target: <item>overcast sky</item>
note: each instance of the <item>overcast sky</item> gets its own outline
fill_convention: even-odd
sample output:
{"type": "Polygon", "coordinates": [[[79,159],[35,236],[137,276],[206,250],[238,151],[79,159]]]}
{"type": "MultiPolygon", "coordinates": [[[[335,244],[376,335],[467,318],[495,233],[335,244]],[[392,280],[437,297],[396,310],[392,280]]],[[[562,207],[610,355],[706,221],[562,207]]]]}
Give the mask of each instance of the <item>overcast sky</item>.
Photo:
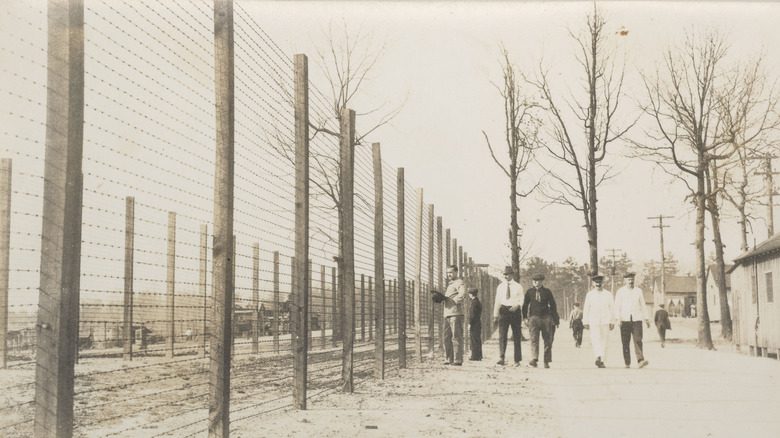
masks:
{"type": "MultiPolygon", "coordinates": [[[[370,140],[382,142],[384,157],[395,166],[405,166],[409,182],[425,188],[425,202],[433,202],[447,225],[477,261],[502,265],[510,259],[506,241],[508,225],[508,181],[490,158],[481,131],[485,130],[496,144],[501,144],[503,120],[502,101],[491,83],[500,81],[499,48],[503,43],[518,68],[532,74],[541,61],[549,71],[558,96],[576,96],[582,94],[582,75],[574,60],[575,46],[569,32],[582,33],[592,2],[251,2],[242,4],[285,51],[310,55],[313,82],[317,80],[316,48],[326,47],[328,26],[347,27],[354,33],[370,34],[373,46],[385,45],[383,54],[356,106],[356,110],[403,103],[403,109],[390,126],[377,131],[370,140]]],[[[769,44],[777,39],[776,25],[780,20],[780,4],[735,2],[602,2],[598,4],[607,21],[608,45],[626,65],[625,117],[638,115],[637,102],[645,101],[639,72],[653,72],[665,49],[682,42],[686,32],[717,28],[727,36],[733,61],[764,53],[769,77],[775,81],[780,71],[780,56],[769,44]],[[617,36],[616,31],[627,28],[627,36],[617,36]]],[[[659,258],[659,235],[648,216],[671,215],[665,234],[665,245],[689,270],[693,259],[693,220],[683,187],[649,164],[630,157],[626,144],[617,144],[606,161],[620,173],[602,186],[599,198],[599,240],[600,256],[610,248],[622,249],[636,262],[659,258]]],[[[588,256],[582,213],[531,198],[521,201],[522,243],[529,254],[560,262],[570,255],[585,263],[588,256]]],[[[727,256],[735,256],[740,248],[735,218],[726,218],[725,237],[727,256]]],[[[754,225],[758,242],[767,237],[765,222],[758,220],[754,225]]],[[[632,140],[645,140],[642,123],[630,133],[632,140]]],[[[358,128],[373,121],[368,116],[358,120],[358,128]]],[[[325,83],[314,84],[324,90],[325,83]]]]}

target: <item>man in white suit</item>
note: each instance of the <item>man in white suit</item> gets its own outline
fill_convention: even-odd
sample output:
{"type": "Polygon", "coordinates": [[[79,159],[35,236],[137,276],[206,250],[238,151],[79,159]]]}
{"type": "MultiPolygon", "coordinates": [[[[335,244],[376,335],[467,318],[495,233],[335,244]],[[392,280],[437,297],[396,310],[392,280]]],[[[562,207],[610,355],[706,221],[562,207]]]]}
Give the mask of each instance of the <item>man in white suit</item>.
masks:
{"type": "Polygon", "coordinates": [[[606,346],[609,333],[614,327],[614,300],[611,292],[602,288],[603,280],[603,275],[595,275],[591,278],[595,287],[588,292],[585,299],[583,309],[583,318],[584,328],[589,330],[593,351],[596,358],[595,363],[598,368],[605,368],[604,360],[606,356],[606,346]]]}

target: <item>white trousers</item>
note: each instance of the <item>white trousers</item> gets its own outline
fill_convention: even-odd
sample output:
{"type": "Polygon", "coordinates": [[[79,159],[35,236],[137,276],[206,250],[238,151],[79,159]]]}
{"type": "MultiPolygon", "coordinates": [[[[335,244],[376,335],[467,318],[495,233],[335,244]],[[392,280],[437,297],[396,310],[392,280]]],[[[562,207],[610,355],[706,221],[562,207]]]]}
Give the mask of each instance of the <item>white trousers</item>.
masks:
{"type": "Polygon", "coordinates": [[[595,357],[601,357],[602,361],[604,361],[606,357],[606,350],[609,333],[609,324],[603,324],[599,325],[591,325],[589,331],[593,352],[595,357]]]}

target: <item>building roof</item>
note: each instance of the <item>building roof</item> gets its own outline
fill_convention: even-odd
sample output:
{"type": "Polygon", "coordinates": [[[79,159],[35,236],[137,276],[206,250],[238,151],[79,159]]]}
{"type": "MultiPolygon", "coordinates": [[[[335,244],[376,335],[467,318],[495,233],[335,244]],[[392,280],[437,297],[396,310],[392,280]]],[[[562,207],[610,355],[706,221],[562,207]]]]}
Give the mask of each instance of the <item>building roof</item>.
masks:
{"type": "MultiPolygon", "coordinates": [[[[716,285],[718,281],[719,270],[717,268],[717,264],[712,264],[708,266],[708,275],[713,275],[716,285]]],[[[731,287],[731,279],[730,275],[726,275],[725,278],[726,287],[727,289],[731,287]]],[[[732,271],[733,265],[727,264],[725,266],[725,272],[728,273],[732,271]]]]}
{"type": "MultiPolygon", "coordinates": [[[[666,275],[665,278],[665,291],[667,294],[672,293],[685,294],[696,293],[697,289],[696,282],[696,277],[692,276],[666,275]]],[[[654,283],[660,288],[660,277],[655,277],[654,283]]]]}
{"type": "Polygon", "coordinates": [[[776,256],[780,255],[780,233],[774,235],[770,238],[756,245],[754,249],[745,252],[734,259],[735,264],[741,264],[753,258],[765,255],[772,255],[776,256]]]}

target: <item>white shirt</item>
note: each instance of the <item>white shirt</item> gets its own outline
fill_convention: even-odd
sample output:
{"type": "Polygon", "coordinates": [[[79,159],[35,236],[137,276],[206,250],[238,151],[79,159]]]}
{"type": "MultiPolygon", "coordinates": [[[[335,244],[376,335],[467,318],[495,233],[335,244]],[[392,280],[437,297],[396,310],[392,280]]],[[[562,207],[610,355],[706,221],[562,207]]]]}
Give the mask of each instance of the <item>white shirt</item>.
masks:
{"type": "Polygon", "coordinates": [[[493,316],[498,318],[500,306],[522,306],[524,297],[524,292],[521,285],[513,280],[501,282],[497,287],[494,304],[493,316]],[[507,300],[507,288],[509,288],[510,298],[507,300]]]}
{"type": "Polygon", "coordinates": [[[648,319],[646,315],[646,306],[642,290],[637,287],[630,288],[627,284],[618,290],[616,294],[614,303],[615,309],[615,318],[619,321],[642,321],[648,319]]]}
{"type": "Polygon", "coordinates": [[[593,288],[586,295],[583,307],[583,324],[590,325],[601,325],[613,323],[614,319],[614,301],[611,292],[605,289],[598,290],[593,288]]]}

